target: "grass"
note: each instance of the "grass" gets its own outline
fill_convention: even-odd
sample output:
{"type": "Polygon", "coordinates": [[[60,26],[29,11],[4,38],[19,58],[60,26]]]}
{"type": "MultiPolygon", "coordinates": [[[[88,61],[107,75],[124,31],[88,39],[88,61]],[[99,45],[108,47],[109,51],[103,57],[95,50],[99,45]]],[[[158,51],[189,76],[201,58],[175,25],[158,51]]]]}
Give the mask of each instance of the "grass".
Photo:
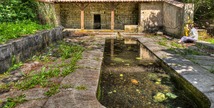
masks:
{"type": "Polygon", "coordinates": [[[171,46],[177,48],[182,48],[182,45],[175,42],[171,42],[171,46]]]}
{"type": "MultiPolygon", "coordinates": [[[[59,54],[61,58],[66,59],[71,58],[69,62],[67,64],[63,62],[62,63],[57,65],[58,66],[52,66],[48,68],[44,67],[43,67],[39,73],[26,77],[25,79],[21,81],[16,83],[15,86],[17,89],[21,90],[25,90],[33,88],[37,86],[42,87],[46,87],[52,85],[53,85],[53,83],[48,81],[48,79],[55,77],[64,77],[66,76],[75,70],[77,61],[80,59],[81,59],[83,48],[83,47],[76,45],[71,45],[67,43],[59,43],[61,44],[59,48],[58,46],[58,51],[54,53],[58,53],[59,54]],[[64,47],[66,49],[63,51],[64,47]]],[[[36,60],[41,59],[39,55],[39,57],[34,56],[36,57],[32,57],[36,60]]]]}
{"type": "Polygon", "coordinates": [[[11,84],[9,83],[10,84],[6,84],[2,83],[4,84],[0,84],[0,93],[5,91],[9,91],[10,89],[11,84]]]}
{"type": "Polygon", "coordinates": [[[211,42],[209,43],[214,44],[214,37],[210,35],[205,32],[203,32],[198,35],[200,35],[199,40],[206,41],[207,42],[211,42]]]}
{"type": "Polygon", "coordinates": [[[80,86],[76,86],[75,89],[80,90],[87,90],[87,87],[83,85],[78,85],[80,86]]]}
{"type": "Polygon", "coordinates": [[[52,28],[51,26],[47,25],[40,25],[35,22],[33,22],[29,20],[24,20],[24,21],[8,22],[4,22],[0,24],[0,43],[4,43],[11,39],[15,39],[29,34],[33,34],[40,30],[48,29],[52,28]]]}
{"type": "Polygon", "coordinates": [[[26,101],[25,96],[26,95],[19,95],[19,96],[12,98],[7,98],[7,100],[3,107],[4,108],[13,108],[18,104],[22,103],[26,101]]]}
{"type": "Polygon", "coordinates": [[[22,62],[18,62],[16,61],[16,57],[14,55],[12,58],[12,66],[8,69],[6,73],[8,73],[21,67],[23,64],[22,62]]]}
{"type": "Polygon", "coordinates": [[[207,39],[206,41],[211,43],[214,44],[214,38],[209,38],[211,39],[207,39]]]}
{"type": "Polygon", "coordinates": [[[60,88],[66,89],[75,87],[72,85],[64,84],[60,86],[62,87],[60,88]]]}
{"type": "Polygon", "coordinates": [[[59,92],[59,86],[61,86],[57,84],[57,85],[52,86],[48,91],[44,93],[45,95],[49,97],[59,92]]]}
{"type": "Polygon", "coordinates": [[[214,73],[214,65],[209,71],[212,73],[214,73]]]}
{"type": "Polygon", "coordinates": [[[163,46],[167,46],[167,39],[166,38],[162,38],[159,42],[158,40],[158,44],[163,46]]]}

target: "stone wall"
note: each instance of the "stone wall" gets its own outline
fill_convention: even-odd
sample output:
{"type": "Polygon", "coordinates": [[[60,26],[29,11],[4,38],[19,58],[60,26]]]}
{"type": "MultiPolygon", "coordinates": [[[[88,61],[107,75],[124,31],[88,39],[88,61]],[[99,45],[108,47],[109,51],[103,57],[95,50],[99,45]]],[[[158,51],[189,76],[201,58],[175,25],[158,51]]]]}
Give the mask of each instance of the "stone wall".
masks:
{"type": "Polygon", "coordinates": [[[61,25],[67,28],[80,29],[80,10],[78,6],[74,3],[65,3],[67,4],[62,3],[64,4],[59,4],[60,6],[60,13],[61,25]]]}
{"type": "Polygon", "coordinates": [[[139,4],[139,25],[138,32],[142,32],[146,31],[151,32],[155,32],[159,30],[163,30],[164,31],[168,34],[179,37],[183,36],[183,30],[184,24],[191,20],[193,21],[193,12],[194,8],[193,4],[185,4],[175,1],[167,1],[163,2],[144,2],[139,4]]]}
{"type": "Polygon", "coordinates": [[[14,56],[17,62],[22,61],[24,61],[33,55],[36,51],[44,49],[46,46],[53,42],[58,41],[56,40],[60,40],[63,38],[62,33],[63,27],[58,27],[51,30],[45,31],[40,32],[34,35],[32,35],[20,38],[20,39],[13,40],[5,44],[1,45],[0,46],[0,73],[7,71],[7,70],[11,65],[12,67],[12,60],[14,56]]]}
{"type": "MultiPolygon", "coordinates": [[[[109,3],[89,3],[89,4],[85,9],[84,15],[85,13],[84,21],[85,25],[85,29],[93,29],[94,25],[94,16],[95,14],[99,14],[101,18],[101,29],[110,29],[111,21],[111,12],[110,8],[111,4],[109,3]]],[[[138,21],[138,7],[137,3],[118,3],[118,4],[115,9],[115,29],[124,29],[124,25],[136,25],[138,21]]],[[[65,3],[67,4],[62,3],[61,5],[60,3],[60,17],[62,26],[69,28],[80,29],[80,8],[77,6],[80,4],[74,3],[65,3]]]]}
{"type": "Polygon", "coordinates": [[[139,22],[141,29],[138,31],[146,31],[151,32],[156,31],[163,26],[163,2],[144,2],[139,4],[140,11],[139,12],[139,22]]]}
{"type": "Polygon", "coordinates": [[[138,3],[120,3],[117,7],[115,11],[115,29],[124,29],[124,26],[127,25],[138,25],[138,3]]]}
{"type": "Polygon", "coordinates": [[[177,36],[181,36],[183,32],[182,32],[184,20],[183,17],[183,6],[177,6],[170,3],[165,2],[163,5],[163,19],[164,31],[165,31],[170,34],[176,35],[177,36]]]}

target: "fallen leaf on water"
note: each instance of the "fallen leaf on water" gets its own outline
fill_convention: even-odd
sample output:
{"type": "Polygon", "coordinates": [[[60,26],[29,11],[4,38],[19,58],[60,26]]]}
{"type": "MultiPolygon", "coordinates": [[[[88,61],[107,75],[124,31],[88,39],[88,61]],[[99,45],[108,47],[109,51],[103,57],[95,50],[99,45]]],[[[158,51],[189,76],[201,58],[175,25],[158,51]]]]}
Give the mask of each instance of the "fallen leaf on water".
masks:
{"type": "Polygon", "coordinates": [[[138,81],[135,79],[131,79],[131,82],[136,85],[138,85],[138,81]]]}
{"type": "Polygon", "coordinates": [[[165,96],[166,95],[160,92],[159,92],[154,96],[153,97],[154,101],[157,102],[162,102],[166,100],[168,98],[165,96]]]}
{"type": "Polygon", "coordinates": [[[120,74],[120,77],[123,77],[123,74],[120,74]]]}
{"type": "Polygon", "coordinates": [[[178,97],[178,96],[174,94],[169,92],[170,93],[166,93],[166,96],[172,99],[174,99],[178,97]]]}
{"type": "Polygon", "coordinates": [[[136,57],[137,60],[143,59],[140,57],[136,57]]]}
{"type": "Polygon", "coordinates": [[[129,66],[131,64],[125,64],[125,66],[129,66]]]}

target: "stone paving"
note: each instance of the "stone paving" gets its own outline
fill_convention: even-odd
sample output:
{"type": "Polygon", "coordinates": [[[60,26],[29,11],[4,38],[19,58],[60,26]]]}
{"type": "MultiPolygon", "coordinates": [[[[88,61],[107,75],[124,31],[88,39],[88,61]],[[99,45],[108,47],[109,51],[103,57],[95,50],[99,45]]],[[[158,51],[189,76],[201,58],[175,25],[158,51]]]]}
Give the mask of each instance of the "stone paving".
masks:
{"type": "MultiPolygon", "coordinates": [[[[70,74],[61,80],[61,85],[67,85],[71,88],[61,88],[59,93],[55,94],[55,95],[48,98],[43,95],[48,89],[42,88],[35,88],[28,91],[24,92],[28,101],[24,103],[17,106],[16,108],[105,108],[99,102],[96,97],[97,95],[97,91],[101,69],[101,66],[103,58],[105,39],[110,37],[115,38],[117,37],[117,33],[98,33],[94,36],[75,37],[78,38],[86,39],[91,46],[83,52],[83,56],[81,60],[77,64],[79,68],[74,72],[70,74]],[[73,87],[83,86],[87,88],[84,90],[78,90],[73,87]]],[[[190,60],[186,59],[179,55],[166,52],[166,47],[158,45],[155,41],[158,38],[148,38],[144,37],[144,34],[139,34],[127,35],[124,33],[122,33],[121,36],[126,37],[130,36],[135,37],[157,56],[156,57],[162,60],[166,64],[172,68],[175,72],[175,74],[180,76],[186,81],[187,81],[196,88],[202,93],[206,95],[211,103],[211,108],[214,108],[214,75],[207,70],[211,67],[214,62],[214,58],[211,56],[191,56],[197,62],[191,62],[190,60]],[[209,68],[205,68],[208,66],[209,68]]],[[[12,96],[13,94],[5,94],[0,96],[1,100],[2,99],[8,96],[12,96]]],[[[19,94],[24,91],[17,91],[15,94],[19,94]]],[[[77,41],[74,37],[70,42],[77,41]]],[[[207,106],[203,106],[201,107],[208,108],[207,106]]],[[[200,99],[199,99],[199,101],[205,101],[200,99]]]]}

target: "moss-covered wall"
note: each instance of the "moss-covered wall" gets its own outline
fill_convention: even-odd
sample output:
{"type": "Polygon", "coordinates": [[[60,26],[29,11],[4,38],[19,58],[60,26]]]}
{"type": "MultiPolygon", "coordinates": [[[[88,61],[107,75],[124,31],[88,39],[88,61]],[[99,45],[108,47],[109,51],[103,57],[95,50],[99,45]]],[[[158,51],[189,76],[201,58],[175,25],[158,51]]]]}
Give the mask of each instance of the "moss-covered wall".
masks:
{"type": "MultiPolygon", "coordinates": [[[[85,25],[85,29],[93,29],[94,25],[94,16],[95,14],[99,14],[101,18],[101,29],[110,29],[111,19],[111,10],[110,8],[111,4],[109,3],[89,3],[89,4],[85,9],[84,15],[85,13],[84,21],[85,25]]],[[[116,6],[115,11],[115,29],[124,29],[124,25],[136,25],[138,21],[138,5],[135,3],[120,3],[116,6]]],[[[64,3],[60,4],[60,15],[61,23],[64,27],[71,28],[79,29],[80,27],[80,8],[77,6],[80,4],[72,3],[64,3]]]]}
{"type": "Polygon", "coordinates": [[[50,24],[56,26],[60,25],[58,23],[58,21],[56,15],[57,15],[55,10],[55,6],[54,4],[39,2],[37,2],[38,8],[38,17],[41,23],[44,24],[50,24]]]}

